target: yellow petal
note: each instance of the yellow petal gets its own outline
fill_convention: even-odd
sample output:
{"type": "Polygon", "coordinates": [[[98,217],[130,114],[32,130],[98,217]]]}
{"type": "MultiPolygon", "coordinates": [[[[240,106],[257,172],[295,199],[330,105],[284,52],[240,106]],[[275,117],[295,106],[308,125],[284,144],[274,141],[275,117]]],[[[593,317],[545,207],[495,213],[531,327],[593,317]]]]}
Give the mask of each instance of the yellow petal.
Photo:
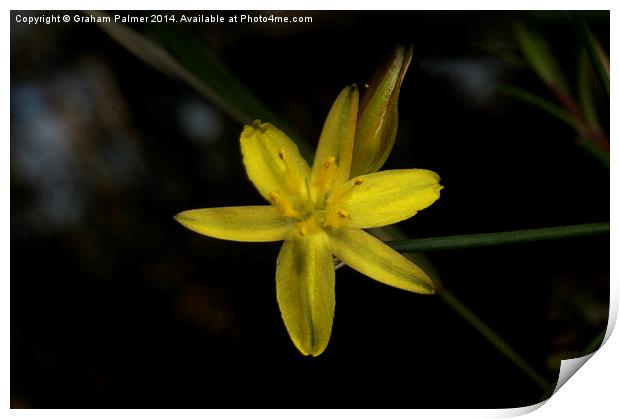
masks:
{"type": "Polygon", "coordinates": [[[358,229],[338,229],[329,233],[330,249],[338,258],[354,269],[378,281],[391,286],[416,293],[429,294],[434,292],[433,282],[425,272],[409,260],[370,234],[358,229]]]}
{"type": "Polygon", "coordinates": [[[263,242],[284,240],[294,226],[292,221],[284,217],[272,206],[244,206],[240,207],[225,207],[190,210],[179,213],[174,219],[187,228],[201,234],[221,239],[237,241],[254,242],[263,242]]]}
{"type": "Polygon", "coordinates": [[[317,356],[323,352],[327,345],[331,334],[335,302],[334,288],[335,276],[332,256],[328,249],[327,240],[323,233],[303,236],[294,233],[283,245],[278,257],[276,273],[277,297],[283,319],[292,340],[300,352],[306,355],[317,356]]]}
{"type": "Polygon", "coordinates": [[[357,86],[352,85],[344,88],[334,102],[324,124],[314,161],[313,172],[315,181],[321,181],[321,177],[325,177],[329,172],[330,159],[334,159],[335,170],[331,180],[342,183],[348,179],[356,129],[359,98],[357,86]]]}
{"type": "Polygon", "coordinates": [[[262,123],[257,120],[251,125],[245,126],[240,139],[243,160],[248,176],[263,197],[272,202],[270,195],[275,193],[287,200],[294,200],[305,199],[307,193],[306,184],[310,171],[308,164],[300,154],[297,146],[287,135],[274,126],[268,123],[262,123]]]}
{"type": "Polygon", "coordinates": [[[344,190],[351,190],[348,194],[334,193],[334,199],[338,201],[338,195],[344,195],[341,203],[333,201],[334,206],[343,208],[350,216],[350,225],[359,228],[366,228],[379,227],[396,223],[411,217],[420,210],[429,206],[439,198],[439,193],[442,187],[439,183],[440,177],[434,172],[422,169],[405,169],[401,170],[388,170],[354,178],[340,188],[344,190]]]}

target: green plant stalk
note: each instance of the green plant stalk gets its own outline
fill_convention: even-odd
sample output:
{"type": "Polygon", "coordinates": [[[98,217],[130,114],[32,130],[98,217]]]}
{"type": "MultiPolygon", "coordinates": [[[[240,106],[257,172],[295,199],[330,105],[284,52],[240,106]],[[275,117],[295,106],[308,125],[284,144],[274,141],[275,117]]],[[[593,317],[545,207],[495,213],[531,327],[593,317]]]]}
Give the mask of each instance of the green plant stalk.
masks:
{"type": "Polygon", "coordinates": [[[579,38],[585,47],[594,69],[602,85],[608,96],[610,95],[610,83],[609,76],[602,61],[600,56],[597,51],[596,42],[593,36],[584,20],[579,14],[578,12],[568,12],[569,17],[579,38]]]}
{"type": "Polygon", "coordinates": [[[437,295],[461,317],[474,328],[500,352],[513,363],[539,386],[543,390],[547,390],[552,384],[540,374],[530,365],[503,339],[459,300],[452,292],[445,288],[439,288],[437,295]]]}
{"type": "Polygon", "coordinates": [[[399,252],[422,252],[491,246],[549,240],[604,234],[609,234],[609,223],[593,223],[591,224],[583,224],[511,231],[437,237],[417,239],[399,240],[386,243],[399,252]]]}

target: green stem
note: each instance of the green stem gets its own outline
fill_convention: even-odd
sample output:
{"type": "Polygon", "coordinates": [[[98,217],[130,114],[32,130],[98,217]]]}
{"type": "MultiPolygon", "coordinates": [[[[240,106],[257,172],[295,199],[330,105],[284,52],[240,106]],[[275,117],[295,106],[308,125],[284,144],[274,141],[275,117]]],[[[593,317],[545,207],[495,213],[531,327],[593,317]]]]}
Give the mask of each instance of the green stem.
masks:
{"type": "Polygon", "coordinates": [[[438,296],[461,317],[474,328],[499,351],[537,384],[543,390],[547,390],[551,384],[519,355],[514,349],[485,323],[462,303],[454,294],[447,289],[442,287],[438,292],[438,296]]]}
{"type": "Polygon", "coordinates": [[[599,54],[598,53],[595,40],[583,18],[576,12],[568,12],[568,15],[573,25],[578,36],[585,47],[592,63],[594,69],[600,81],[608,96],[610,95],[610,83],[609,76],[599,54]]]}
{"type": "Polygon", "coordinates": [[[509,244],[549,240],[604,234],[608,234],[610,229],[609,222],[601,223],[583,224],[512,231],[449,236],[391,241],[386,243],[399,252],[412,252],[448,250],[509,244]]]}

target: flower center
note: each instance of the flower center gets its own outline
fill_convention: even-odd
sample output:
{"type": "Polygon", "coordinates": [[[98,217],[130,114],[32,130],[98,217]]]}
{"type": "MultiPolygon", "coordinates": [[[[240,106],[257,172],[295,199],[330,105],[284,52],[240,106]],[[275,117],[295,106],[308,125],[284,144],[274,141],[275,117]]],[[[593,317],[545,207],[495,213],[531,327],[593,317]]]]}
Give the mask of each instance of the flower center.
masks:
{"type": "Polygon", "coordinates": [[[324,225],[326,228],[335,229],[345,226],[350,221],[351,217],[349,213],[345,208],[345,204],[351,196],[357,186],[361,185],[363,182],[363,178],[356,178],[353,182],[349,182],[336,186],[326,198],[324,208],[325,206],[325,220],[324,225]]]}
{"type": "Polygon", "coordinates": [[[317,233],[323,230],[334,230],[345,226],[350,220],[350,214],[344,207],[346,202],[350,197],[356,187],[363,183],[363,178],[357,178],[352,182],[337,182],[337,175],[338,165],[337,160],[334,156],[330,156],[324,160],[315,172],[306,179],[301,179],[293,173],[288,164],[284,150],[279,150],[278,159],[282,161],[285,167],[284,174],[286,178],[287,190],[282,193],[275,191],[269,194],[271,204],[275,206],[283,216],[297,220],[296,228],[299,235],[305,236],[317,233]]]}

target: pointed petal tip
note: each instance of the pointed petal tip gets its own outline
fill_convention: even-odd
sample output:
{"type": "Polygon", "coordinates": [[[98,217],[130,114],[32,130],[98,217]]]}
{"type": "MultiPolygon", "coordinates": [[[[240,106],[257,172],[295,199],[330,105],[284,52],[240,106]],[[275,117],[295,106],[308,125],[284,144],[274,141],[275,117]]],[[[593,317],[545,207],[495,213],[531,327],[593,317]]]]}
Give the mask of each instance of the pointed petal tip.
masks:
{"type": "Polygon", "coordinates": [[[305,357],[306,357],[310,356],[310,352],[304,348],[297,344],[297,342],[293,341],[293,342],[295,345],[295,347],[299,353],[305,357]]]}
{"type": "Polygon", "coordinates": [[[358,93],[359,90],[357,85],[356,83],[352,83],[352,84],[346,86],[345,89],[346,90],[350,91],[350,93],[358,93]]]}
{"type": "Polygon", "coordinates": [[[329,343],[329,339],[325,342],[315,342],[301,341],[297,338],[293,338],[289,330],[289,335],[295,347],[299,353],[305,357],[309,357],[314,358],[320,356],[326,349],[329,343]]]}
{"type": "Polygon", "coordinates": [[[264,130],[264,125],[265,127],[266,123],[263,123],[260,119],[256,119],[250,124],[245,124],[242,132],[241,137],[246,136],[252,133],[256,130],[264,130]]]}
{"type": "Polygon", "coordinates": [[[396,286],[396,287],[406,291],[411,292],[416,294],[427,295],[432,295],[436,293],[436,289],[434,283],[426,273],[423,274],[426,276],[419,276],[415,277],[415,282],[413,281],[409,284],[402,286],[396,286]]]}
{"type": "Polygon", "coordinates": [[[325,348],[323,348],[323,349],[311,352],[309,355],[313,358],[315,358],[319,356],[324,353],[325,348]]]}
{"type": "Polygon", "coordinates": [[[324,353],[324,352],[327,347],[327,345],[323,345],[322,347],[310,348],[306,348],[302,347],[296,343],[295,344],[295,345],[297,349],[302,355],[306,357],[315,358],[319,356],[324,353]]]}
{"type": "Polygon", "coordinates": [[[192,218],[187,216],[187,213],[191,211],[183,211],[173,216],[174,221],[175,221],[184,227],[193,230],[190,226],[192,221],[192,218]]]}
{"type": "Polygon", "coordinates": [[[357,108],[359,105],[359,90],[357,84],[353,83],[345,87],[344,91],[347,91],[349,99],[350,100],[356,103],[356,111],[357,113],[357,108]]]}
{"type": "Polygon", "coordinates": [[[429,295],[433,295],[436,294],[436,288],[434,282],[429,278],[426,289],[427,292],[425,294],[429,295]]]}
{"type": "Polygon", "coordinates": [[[175,221],[183,225],[185,225],[185,224],[193,219],[190,215],[188,214],[192,212],[192,210],[185,210],[174,215],[173,218],[175,221]]]}
{"type": "Polygon", "coordinates": [[[436,293],[436,287],[434,282],[429,274],[408,258],[407,259],[411,262],[415,264],[421,271],[421,275],[416,279],[418,279],[417,284],[418,286],[414,292],[419,294],[428,295],[432,295],[436,293]]]}

